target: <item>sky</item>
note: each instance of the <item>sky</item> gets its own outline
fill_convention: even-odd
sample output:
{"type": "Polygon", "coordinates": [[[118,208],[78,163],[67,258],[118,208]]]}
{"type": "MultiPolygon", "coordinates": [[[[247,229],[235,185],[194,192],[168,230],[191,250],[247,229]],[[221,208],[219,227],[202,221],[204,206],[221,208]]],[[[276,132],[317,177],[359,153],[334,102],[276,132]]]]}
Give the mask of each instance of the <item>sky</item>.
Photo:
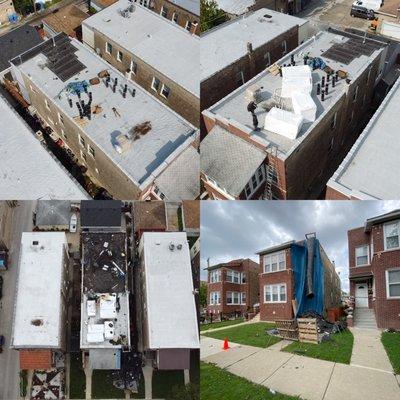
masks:
{"type": "Polygon", "coordinates": [[[400,208],[400,201],[324,201],[201,201],[201,279],[205,280],[208,274],[204,270],[207,266],[208,257],[211,265],[240,258],[250,258],[259,263],[257,251],[292,240],[301,240],[305,238],[305,234],[315,232],[329,258],[335,262],[336,269],[341,279],[343,290],[348,291],[349,287],[348,276],[348,256],[347,231],[364,225],[366,219],[400,208]]]}

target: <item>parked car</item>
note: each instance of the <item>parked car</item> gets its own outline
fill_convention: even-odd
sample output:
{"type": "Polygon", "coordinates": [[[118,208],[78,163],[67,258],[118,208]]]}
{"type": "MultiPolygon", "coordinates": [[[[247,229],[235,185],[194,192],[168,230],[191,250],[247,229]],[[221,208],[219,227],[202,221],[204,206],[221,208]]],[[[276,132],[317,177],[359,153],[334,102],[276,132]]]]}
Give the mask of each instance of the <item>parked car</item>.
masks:
{"type": "Polygon", "coordinates": [[[3,278],[4,277],[0,276],[0,299],[2,298],[3,282],[3,278]]]}
{"type": "Polygon", "coordinates": [[[375,19],[375,14],[373,10],[372,9],[368,9],[365,7],[353,4],[351,8],[350,14],[351,16],[366,19],[371,20],[375,19]]]}

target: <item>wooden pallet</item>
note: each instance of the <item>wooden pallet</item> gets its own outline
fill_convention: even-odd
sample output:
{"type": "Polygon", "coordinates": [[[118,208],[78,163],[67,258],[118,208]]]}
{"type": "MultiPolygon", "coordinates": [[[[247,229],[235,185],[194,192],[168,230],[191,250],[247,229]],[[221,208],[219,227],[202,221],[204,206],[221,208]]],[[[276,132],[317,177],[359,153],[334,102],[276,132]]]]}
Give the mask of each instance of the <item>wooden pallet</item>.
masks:
{"type": "Polygon", "coordinates": [[[279,336],[284,339],[294,340],[298,340],[298,328],[296,320],[276,320],[275,323],[276,323],[276,327],[279,332],[279,336]]]}
{"type": "Polygon", "coordinates": [[[316,319],[314,318],[298,318],[297,321],[299,329],[299,341],[301,342],[314,343],[319,343],[316,319]]]}

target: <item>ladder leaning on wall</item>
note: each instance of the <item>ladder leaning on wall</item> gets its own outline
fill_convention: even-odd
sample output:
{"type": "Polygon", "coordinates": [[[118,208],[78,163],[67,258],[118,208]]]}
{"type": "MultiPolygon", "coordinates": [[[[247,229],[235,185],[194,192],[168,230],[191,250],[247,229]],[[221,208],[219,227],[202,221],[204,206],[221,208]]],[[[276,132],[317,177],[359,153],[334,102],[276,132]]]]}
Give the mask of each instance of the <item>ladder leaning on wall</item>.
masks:
{"type": "Polygon", "coordinates": [[[268,157],[268,164],[266,167],[266,184],[263,197],[264,200],[272,200],[272,186],[275,178],[277,184],[278,175],[277,172],[277,159],[278,149],[276,145],[270,144],[267,149],[268,157]]]}

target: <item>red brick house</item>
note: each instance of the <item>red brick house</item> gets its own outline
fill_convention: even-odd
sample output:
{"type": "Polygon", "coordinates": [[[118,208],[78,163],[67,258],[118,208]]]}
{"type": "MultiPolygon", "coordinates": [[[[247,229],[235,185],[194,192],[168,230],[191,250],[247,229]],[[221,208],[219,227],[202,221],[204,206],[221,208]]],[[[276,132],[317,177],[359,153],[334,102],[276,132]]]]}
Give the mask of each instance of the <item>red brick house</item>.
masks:
{"type": "Polygon", "coordinates": [[[259,302],[259,292],[258,275],[259,265],[255,262],[249,259],[238,259],[208,267],[207,294],[207,312],[212,314],[225,315],[242,314],[252,309],[254,305],[259,302]]]}
{"type": "Polygon", "coordinates": [[[260,257],[260,273],[259,277],[260,293],[260,320],[271,321],[294,318],[297,311],[301,312],[312,310],[324,315],[328,308],[339,307],[341,298],[340,280],[335,270],[334,264],[329,259],[318,240],[313,236],[315,243],[315,258],[318,252],[318,263],[314,262],[313,268],[314,278],[308,288],[307,273],[303,272],[308,269],[306,248],[308,239],[299,242],[291,241],[265,249],[257,253],[260,257]],[[298,248],[305,251],[302,261],[293,257],[298,248]],[[313,293],[305,293],[310,290],[313,284],[313,293]],[[301,277],[306,280],[301,283],[301,277]],[[303,291],[298,287],[305,287],[303,291]]]}
{"type": "Polygon", "coordinates": [[[357,325],[357,310],[360,315],[368,309],[373,310],[378,328],[391,328],[400,329],[400,210],[396,210],[367,220],[363,227],[348,230],[350,295],[355,298],[355,325],[357,325]]]}

